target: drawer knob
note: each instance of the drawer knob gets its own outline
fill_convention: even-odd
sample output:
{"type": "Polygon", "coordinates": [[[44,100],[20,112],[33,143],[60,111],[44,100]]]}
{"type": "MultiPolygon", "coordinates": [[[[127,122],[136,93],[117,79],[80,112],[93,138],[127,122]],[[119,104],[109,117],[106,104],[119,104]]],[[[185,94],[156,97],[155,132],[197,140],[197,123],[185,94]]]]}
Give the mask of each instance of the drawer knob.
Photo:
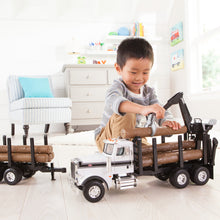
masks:
{"type": "Polygon", "coordinates": [[[91,113],[90,109],[88,109],[87,108],[86,113],[91,113]]]}
{"type": "Polygon", "coordinates": [[[90,95],[89,91],[86,95],[86,96],[90,96],[90,95]]]}
{"type": "Polygon", "coordinates": [[[90,78],[89,73],[86,77],[86,79],[89,79],[90,78]]]}

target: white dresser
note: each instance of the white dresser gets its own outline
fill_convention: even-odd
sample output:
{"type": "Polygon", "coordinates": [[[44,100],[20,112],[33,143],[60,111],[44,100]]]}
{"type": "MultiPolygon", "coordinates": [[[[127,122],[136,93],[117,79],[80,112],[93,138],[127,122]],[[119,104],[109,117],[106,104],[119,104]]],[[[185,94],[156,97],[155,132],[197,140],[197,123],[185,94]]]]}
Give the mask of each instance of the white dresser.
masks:
{"type": "Polygon", "coordinates": [[[96,128],[100,124],[104,108],[105,96],[106,91],[112,83],[114,79],[118,78],[118,75],[113,65],[109,65],[93,64],[89,65],[83,64],[74,64],[70,65],[66,64],[68,65],[64,65],[62,70],[65,75],[65,83],[68,97],[72,100],[72,117],[71,124],[74,130],[86,130],[96,128]]]}

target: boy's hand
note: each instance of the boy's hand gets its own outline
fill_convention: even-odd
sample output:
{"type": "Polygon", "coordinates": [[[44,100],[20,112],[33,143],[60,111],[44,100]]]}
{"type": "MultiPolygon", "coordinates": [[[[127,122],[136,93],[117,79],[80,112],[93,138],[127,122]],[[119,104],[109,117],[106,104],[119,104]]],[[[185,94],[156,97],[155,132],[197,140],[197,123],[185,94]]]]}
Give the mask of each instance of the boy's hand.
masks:
{"type": "Polygon", "coordinates": [[[165,110],[163,107],[158,104],[152,104],[154,105],[147,106],[143,106],[142,110],[140,114],[144,115],[145,116],[146,116],[151,113],[155,113],[156,114],[156,118],[160,119],[164,118],[165,110]]]}
{"type": "Polygon", "coordinates": [[[177,130],[181,128],[181,126],[178,122],[174,121],[170,121],[168,120],[164,122],[163,121],[162,126],[164,126],[169,127],[173,129],[173,130],[177,130]]]}

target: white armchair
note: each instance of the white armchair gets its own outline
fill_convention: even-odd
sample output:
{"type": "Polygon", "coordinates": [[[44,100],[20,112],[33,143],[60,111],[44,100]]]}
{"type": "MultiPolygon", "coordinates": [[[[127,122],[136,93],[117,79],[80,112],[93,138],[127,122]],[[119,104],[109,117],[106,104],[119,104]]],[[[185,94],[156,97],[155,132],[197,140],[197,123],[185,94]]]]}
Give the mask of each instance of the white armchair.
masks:
{"type": "MultiPolygon", "coordinates": [[[[30,97],[26,98],[24,91],[19,81],[19,76],[9,76],[7,81],[9,102],[9,114],[11,125],[11,135],[13,136],[15,133],[15,124],[19,123],[23,124],[23,128],[26,136],[28,133],[29,125],[40,124],[45,124],[45,128],[44,132],[48,134],[50,123],[64,123],[66,135],[69,131],[70,125],[69,123],[71,119],[71,111],[72,103],[69,98],[60,98],[52,97],[54,98],[34,97],[30,97]]],[[[52,86],[51,81],[49,76],[31,76],[31,78],[48,78],[49,82],[50,89],[52,90],[52,86]]]]}

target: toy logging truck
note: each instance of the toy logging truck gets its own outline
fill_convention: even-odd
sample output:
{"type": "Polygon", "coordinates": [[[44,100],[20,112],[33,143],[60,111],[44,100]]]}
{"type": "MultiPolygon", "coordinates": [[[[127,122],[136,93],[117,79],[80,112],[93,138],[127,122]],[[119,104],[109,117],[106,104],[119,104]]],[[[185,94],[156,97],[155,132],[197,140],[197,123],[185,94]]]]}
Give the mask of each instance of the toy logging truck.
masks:
{"type": "Polygon", "coordinates": [[[175,104],[179,104],[184,122],[185,126],[176,131],[165,127],[158,127],[155,132],[154,136],[161,136],[161,143],[157,144],[156,138],[152,138],[152,146],[142,144],[142,137],[146,137],[151,136],[153,128],[136,128],[131,130],[125,129],[121,131],[121,135],[122,139],[106,140],[103,153],[97,153],[88,157],[75,158],[71,162],[71,175],[76,186],[83,191],[84,197],[91,202],[97,202],[101,200],[105,193],[105,186],[109,189],[113,184],[119,189],[124,189],[136,187],[137,183],[137,177],[144,175],[153,175],[159,179],[165,181],[168,179],[173,186],[177,188],[183,188],[187,186],[190,180],[198,185],[203,185],[207,183],[209,178],[214,179],[213,168],[215,164],[215,155],[218,142],[216,138],[210,139],[209,131],[213,126],[213,121],[206,123],[202,123],[201,119],[195,119],[192,123],[192,118],[183,99],[183,93],[178,93],[170,99],[164,107],[166,109],[175,104]],[[178,142],[165,143],[165,137],[173,134],[185,134],[178,136],[178,142]],[[133,142],[127,139],[133,138],[133,142]],[[184,135],[184,140],[181,139],[184,135]]]}
{"type": "Polygon", "coordinates": [[[55,181],[54,174],[56,172],[60,172],[65,173],[67,168],[54,168],[53,163],[48,164],[48,162],[51,162],[54,157],[53,148],[47,144],[47,137],[45,134],[44,139],[44,145],[40,145],[34,146],[34,139],[30,137],[30,146],[27,145],[26,136],[23,136],[23,145],[11,145],[11,137],[6,140],[6,136],[3,136],[3,145],[0,145],[0,181],[4,178],[4,182],[10,185],[14,185],[21,181],[22,177],[29,178],[33,176],[37,171],[46,172],[51,172],[51,179],[55,181]]]}

